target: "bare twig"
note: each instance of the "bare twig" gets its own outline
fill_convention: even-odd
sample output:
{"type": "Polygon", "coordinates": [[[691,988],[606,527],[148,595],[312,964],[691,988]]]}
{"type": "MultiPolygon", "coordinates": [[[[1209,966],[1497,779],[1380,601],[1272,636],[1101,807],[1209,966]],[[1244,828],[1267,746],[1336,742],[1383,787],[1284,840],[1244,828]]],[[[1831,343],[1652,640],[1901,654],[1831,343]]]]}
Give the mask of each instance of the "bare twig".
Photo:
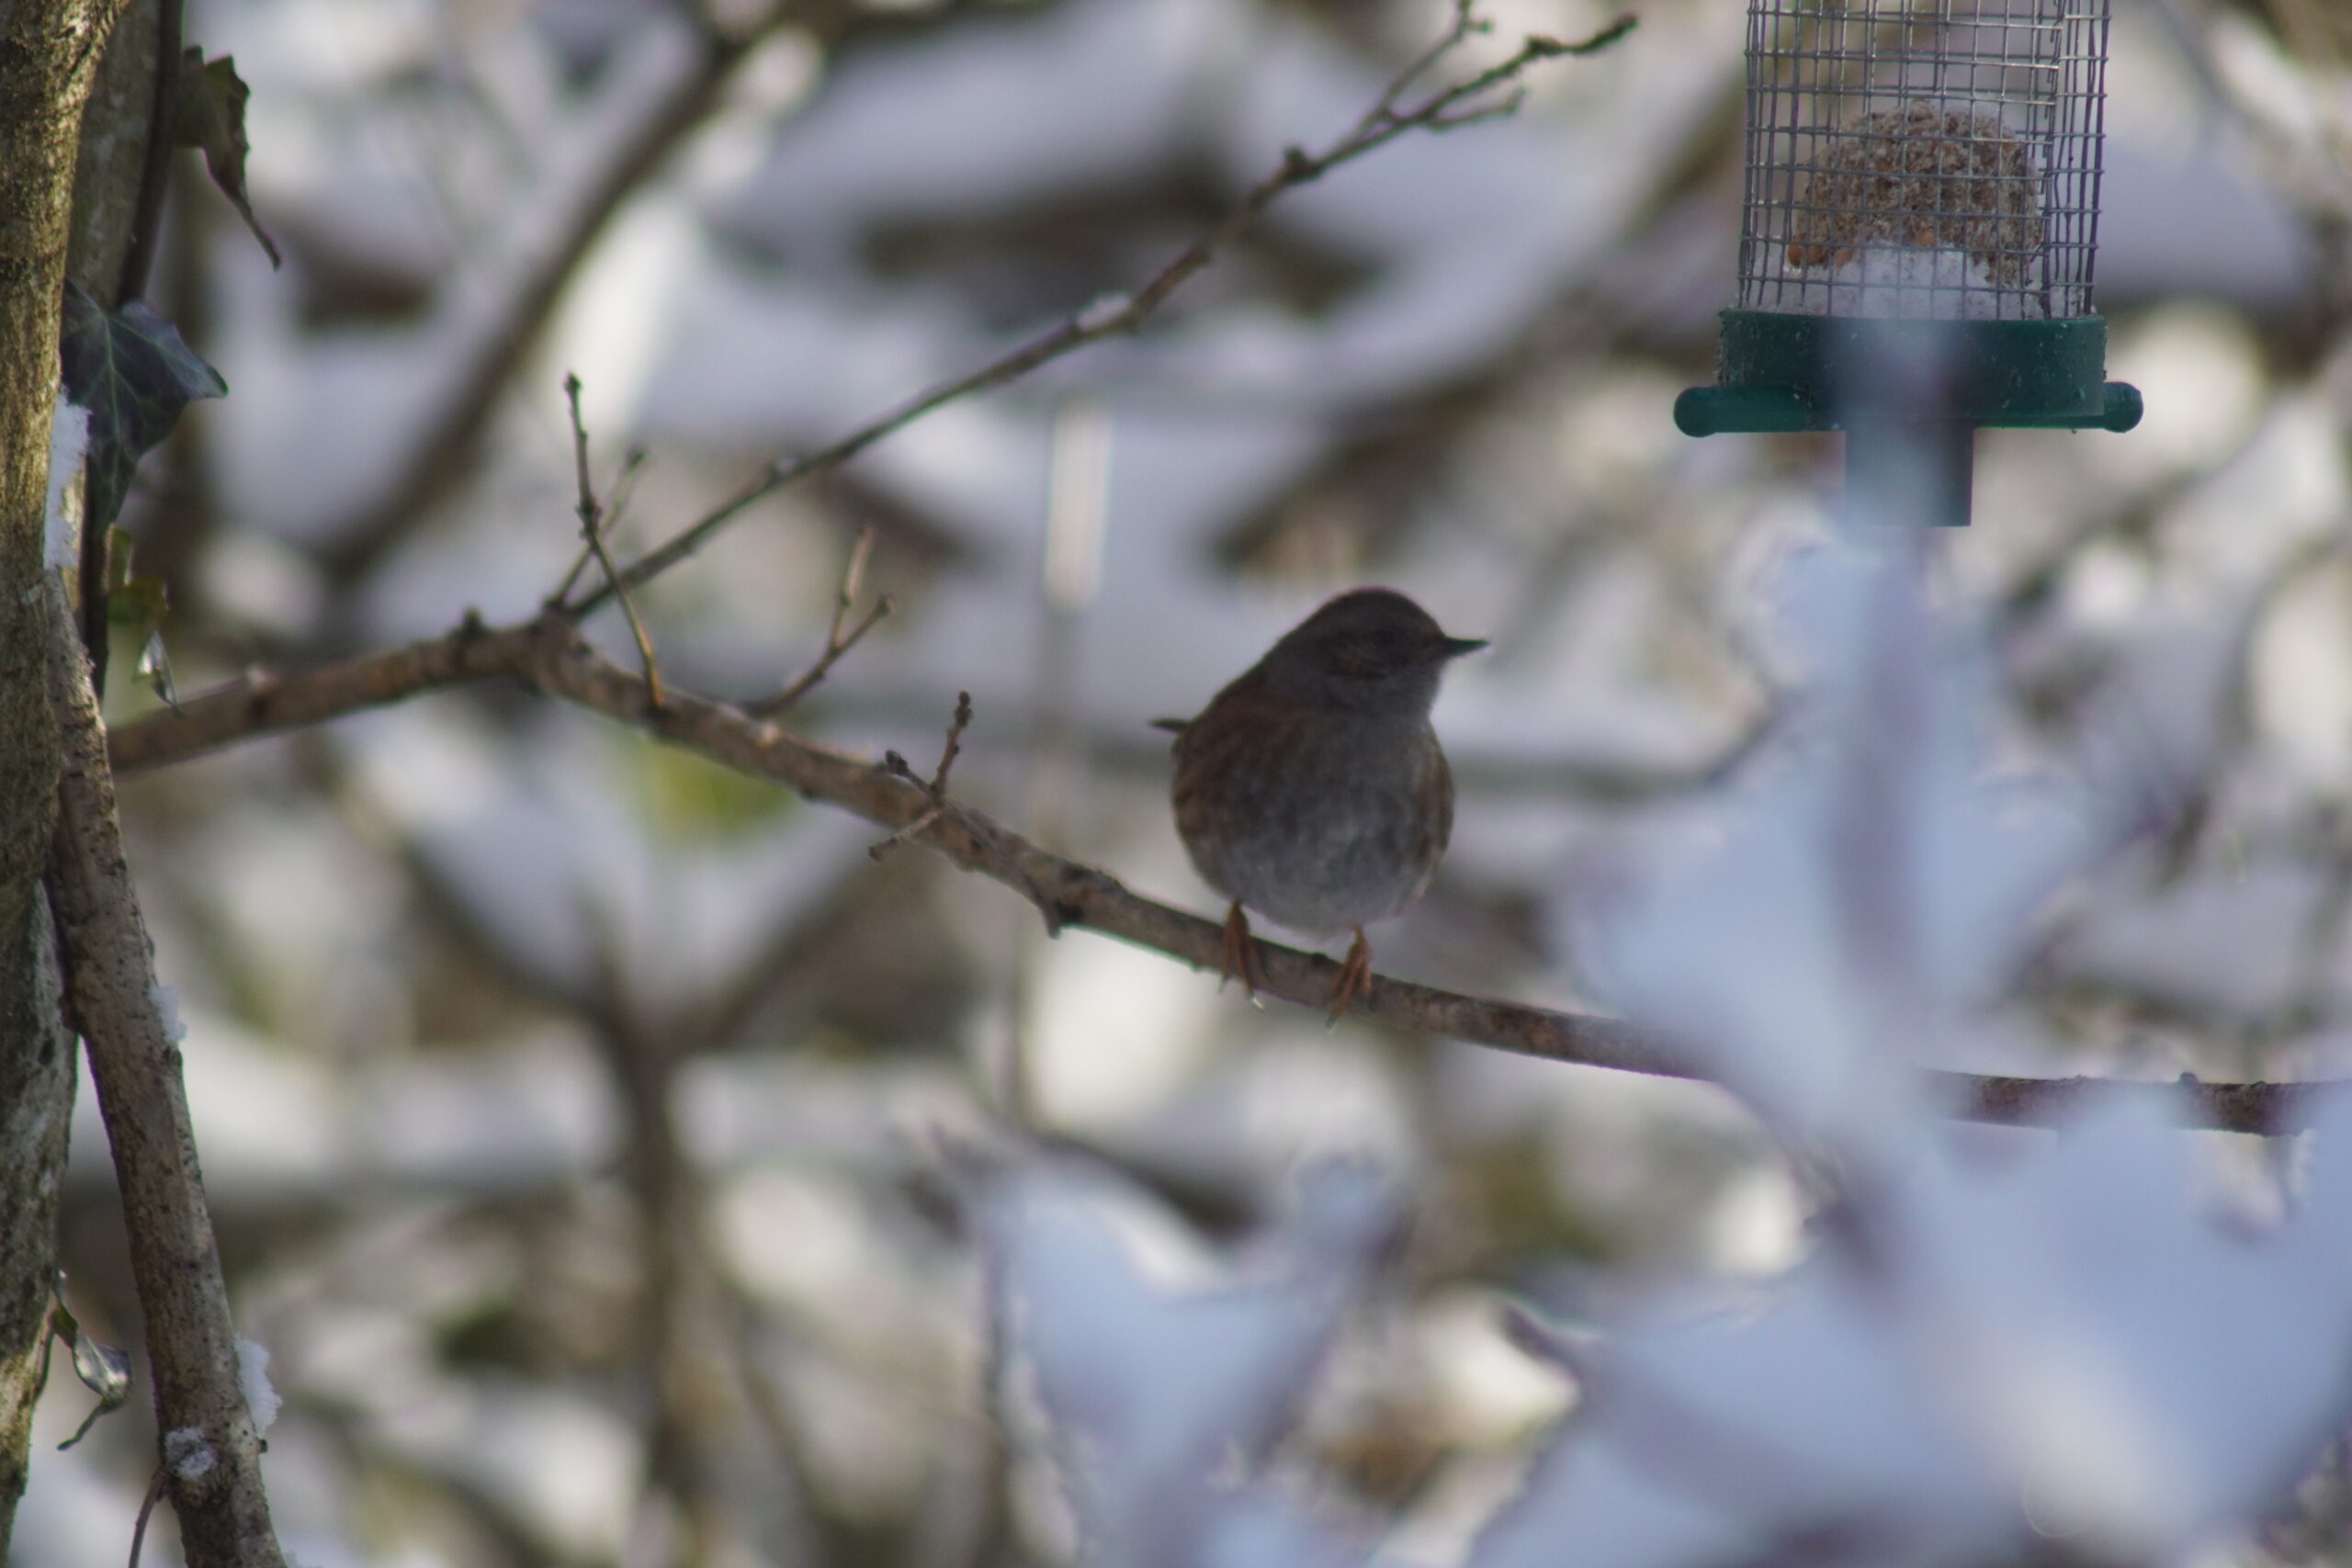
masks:
{"type": "MultiPolygon", "coordinates": [[[[625,514],[628,502],[634,493],[636,480],[649,455],[643,448],[631,448],[625,457],[621,470],[615,482],[612,501],[606,508],[603,521],[605,531],[608,533],[618,526],[625,514]]],[[[562,607],[582,572],[597,558],[594,550],[584,543],[557,587],[543,603],[548,608],[562,607]]]]}
{"type": "Polygon", "coordinates": [[[283,1568],[262,1484],[258,1437],[242,1391],[225,1286],[196,1156],[175,1035],[125,857],[106,743],[82,644],[58,574],[43,580],[50,617],[48,663],[51,702],[61,722],[64,751],[52,853],[70,996],[112,1149],[141,1312],[166,1481],[191,1568],[283,1568]]]}
{"type": "Polygon", "coordinates": [[[153,1510],[163,1495],[168,1472],[164,1466],[159,1464],[144,1494],[137,1513],[129,1553],[127,1568],[139,1568],[143,1548],[143,1541],[153,1510]]]}
{"type": "Polygon", "coordinates": [[[153,69],[153,93],[134,218],[110,305],[118,308],[143,295],[159,238],[163,206],[174,155],[179,149],[177,131],[179,89],[182,72],[183,5],[180,0],[160,0],[153,69]]]}
{"type": "Polygon", "coordinates": [[[953,809],[944,792],[952,767],[960,753],[962,736],[974,716],[969,692],[959,692],[939,763],[930,781],[918,780],[904,758],[895,750],[886,752],[884,768],[891,776],[908,781],[922,790],[931,802],[930,808],[868,849],[870,857],[878,862],[903,843],[919,836],[953,809]]]}
{"type": "MultiPolygon", "coordinates": [[[[495,632],[472,623],[440,639],[295,676],[254,679],[184,700],[185,715],[157,714],[115,731],[112,741],[123,770],[177,761],[254,735],[310,723],[475,680],[508,679],[661,737],[720,764],[846,809],[896,833],[919,821],[929,843],[954,861],[1021,894],[1055,931],[1083,926],[1207,970],[1221,964],[1222,926],[1137,895],[1102,871],[1054,854],[959,803],[948,811],[904,761],[877,763],[814,743],[730,706],[673,690],[658,716],[642,682],[586,646],[568,619],[546,617],[495,632]]],[[[2133,1082],[2086,1077],[2042,1078],[1934,1071],[1925,1075],[1946,1114],[1961,1120],[2012,1125],[2054,1125],[2080,1108],[2137,1098],[2163,1103],[2185,1127],[2282,1134],[2309,1127],[2325,1099],[2352,1089],[2352,1082],[2133,1082]]],[[[1556,1011],[1377,976],[1353,1014],[1394,1028],[1561,1062],[1678,1078],[1702,1076],[1672,1044],[1617,1019],[1556,1011]]],[[[1330,959],[1260,941],[1258,993],[1319,1010],[1326,1005],[1339,965],[1330,959]]]]}
{"type": "Polygon", "coordinates": [[[1399,73],[1357,123],[1353,133],[1363,134],[1395,118],[1396,106],[1403,96],[1442,58],[1472,37],[1491,34],[1493,23],[1476,15],[1476,0],[1456,0],[1448,28],[1399,73]]]}
{"type": "Polygon", "coordinates": [[[651,641],[626,582],[622,581],[605,541],[601,525],[603,511],[594,495],[590,470],[587,435],[580,406],[582,383],[575,374],[566,374],[564,386],[573,439],[577,486],[576,513],[581,525],[585,548],[604,570],[606,581],[617,596],[638,649],[654,707],[663,705],[662,685],[651,641]]]}
{"type": "Polygon", "coordinates": [[[811,667],[775,696],[748,710],[763,717],[774,717],[794,707],[875,625],[896,610],[892,596],[882,594],[857,623],[844,631],[859,593],[864,573],[876,535],[874,527],[862,528],[854,541],[839,586],[825,648],[811,667]]]}
{"type": "MultiPolygon", "coordinates": [[[[1532,36],[1508,59],[1458,85],[1434,92],[1408,109],[1397,106],[1411,85],[1442,55],[1482,26],[1462,6],[1444,39],[1390,83],[1371,111],[1319,152],[1289,147],[1277,168],[1250,188],[1225,216],[1130,294],[1097,301],[979,368],[919,393],[862,427],[814,453],[773,463],[756,480],[627,568],[622,579],[634,587],[690,557],[753,502],[785,486],[839,467],[883,439],[950,402],[1008,384],[1086,345],[1132,333],[1282,196],[1415,130],[1441,133],[1515,109],[1515,95],[1497,101],[1489,95],[1538,62],[1604,50],[1634,28],[1635,18],[1625,15],[1587,39],[1572,42],[1532,36]]],[[[610,592],[591,595],[590,605],[610,592]]]]}
{"type": "Polygon", "coordinates": [[[944,800],[945,788],[953,764],[960,754],[961,737],[974,717],[969,692],[959,692],[950,728],[946,735],[942,756],[936,770],[926,788],[934,800],[944,800]]]}

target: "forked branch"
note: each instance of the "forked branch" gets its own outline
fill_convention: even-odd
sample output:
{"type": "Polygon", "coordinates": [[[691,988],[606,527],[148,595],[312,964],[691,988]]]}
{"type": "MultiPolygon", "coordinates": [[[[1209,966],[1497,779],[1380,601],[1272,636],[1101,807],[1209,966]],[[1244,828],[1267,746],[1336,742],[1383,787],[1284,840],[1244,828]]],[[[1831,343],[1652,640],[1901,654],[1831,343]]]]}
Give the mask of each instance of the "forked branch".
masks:
{"type": "Polygon", "coordinates": [[[928,809],[884,840],[869,847],[869,856],[878,862],[901,844],[919,836],[953,809],[945,791],[953,765],[960,754],[961,740],[974,716],[969,692],[959,692],[938,765],[928,783],[918,778],[903,757],[894,750],[885,752],[884,770],[891,775],[919,785],[932,802],[928,809]]]}
{"type": "Polygon", "coordinates": [[[870,525],[858,532],[841,579],[824,649],[812,666],[775,695],[748,710],[760,716],[775,717],[793,708],[878,622],[895,611],[895,601],[888,594],[880,595],[854,626],[848,622],[862,588],[864,574],[876,535],[870,525]]]}
{"type": "MultiPolygon", "coordinates": [[[[609,551],[603,530],[605,513],[594,493],[589,460],[589,440],[581,409],[582,384],[576,374],[567,374],[564,385],[574,450],[577,494],[575,511],[582,528],[584,551],[601,567],[609,588],[617,597],[638,649],[653,704],[657,708],[663,704],[662,682],[650,637],[631,595],[609,551]]],[[[576,566],[556,595],[559,602],[579,570],[576,566]]]]}

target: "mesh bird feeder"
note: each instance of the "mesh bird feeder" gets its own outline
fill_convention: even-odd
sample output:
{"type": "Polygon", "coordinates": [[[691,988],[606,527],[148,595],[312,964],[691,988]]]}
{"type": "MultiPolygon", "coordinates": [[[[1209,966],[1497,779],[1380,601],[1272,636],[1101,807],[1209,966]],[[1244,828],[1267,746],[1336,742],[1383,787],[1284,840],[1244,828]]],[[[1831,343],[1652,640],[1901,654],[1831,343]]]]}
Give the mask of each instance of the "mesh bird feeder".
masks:
{"type": "Polygon", "coordinates": [[[1876,518],[1965,525],[1975,428],[2128,429],[2141,417],[2137,390],[2105,379],[2106,323],[2090,308],[2100,172],[2109,0],[1748,0],[1745,194],[1736,306],[1723,311],[1716,385],[1685,391],[1674,413],[1685,434],[1845,431],[1849,509],[1876,518]]]}

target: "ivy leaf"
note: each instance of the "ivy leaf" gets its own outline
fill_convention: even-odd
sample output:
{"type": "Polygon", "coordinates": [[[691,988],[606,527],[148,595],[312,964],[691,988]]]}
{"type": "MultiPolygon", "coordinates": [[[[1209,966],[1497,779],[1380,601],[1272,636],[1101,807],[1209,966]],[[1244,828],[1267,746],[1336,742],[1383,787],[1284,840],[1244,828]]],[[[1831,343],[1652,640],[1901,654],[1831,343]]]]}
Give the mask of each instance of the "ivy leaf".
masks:
{"type": "Polygon", "coordinates": [[[225,395],[229,389],[218,372],[188,348],[175,328],[142,301],[135,299],[116,311],[107,312],[91,295],[69,279],[66,288],[61,352],[64,384],[70,400],[90,413],[85,528],[106,528],[118,513],[140,457],[168,435],[187,402],[225,395]]]}
{"type": "Polygon", "coordinates": [[[277,246],[254,215],[246,193],[245,163],[249,149],[245,127],[245,109],[251,88],[236,74],[232,56],[206,62],[200,48],[190,46],[182,56],[175,141],[179,146],[201,150],[215,185],[235,207],[277,268],[282,261],[277,246]]]}

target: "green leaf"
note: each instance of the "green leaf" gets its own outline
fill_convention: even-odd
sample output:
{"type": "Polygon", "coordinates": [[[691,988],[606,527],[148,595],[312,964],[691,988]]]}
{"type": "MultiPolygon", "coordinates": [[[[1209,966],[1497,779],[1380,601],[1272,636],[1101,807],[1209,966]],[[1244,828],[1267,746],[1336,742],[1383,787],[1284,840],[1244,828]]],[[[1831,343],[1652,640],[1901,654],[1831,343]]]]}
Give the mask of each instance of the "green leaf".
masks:
{"type": "Polygon", "coordinates": [[[107,528],[118,513],[140,457],[168,434],[189,401],[225,395],[228,388],[217,371],[188,348],[175,328],[142,301],[133,300],[117,311],[107,312],[85,289],[67,281],[61,352],[64,384],[70,400],[90,412],[85,528],[107,528]]]}
{"type": "Polygon", "coordinates": [[[245,109],[251,90],[235,73],[232,57],[225,56],[207,62],[199,47],[187,47],[182,57],[175,140],[178,145],[201,151],[217,188],[233,204],[277,268],[283,261],[275,242],[256,219],[249,202],[245,182],[245,163],[249,149],[245,128],[245,109]]]}
{"type": "Polygon", "coordinates": [[[134,577],[109,588],[107,604],[108,621],[147,632],[158,629],[168,615],[168,594],[163,579],[150,577],[134,577]]]}

